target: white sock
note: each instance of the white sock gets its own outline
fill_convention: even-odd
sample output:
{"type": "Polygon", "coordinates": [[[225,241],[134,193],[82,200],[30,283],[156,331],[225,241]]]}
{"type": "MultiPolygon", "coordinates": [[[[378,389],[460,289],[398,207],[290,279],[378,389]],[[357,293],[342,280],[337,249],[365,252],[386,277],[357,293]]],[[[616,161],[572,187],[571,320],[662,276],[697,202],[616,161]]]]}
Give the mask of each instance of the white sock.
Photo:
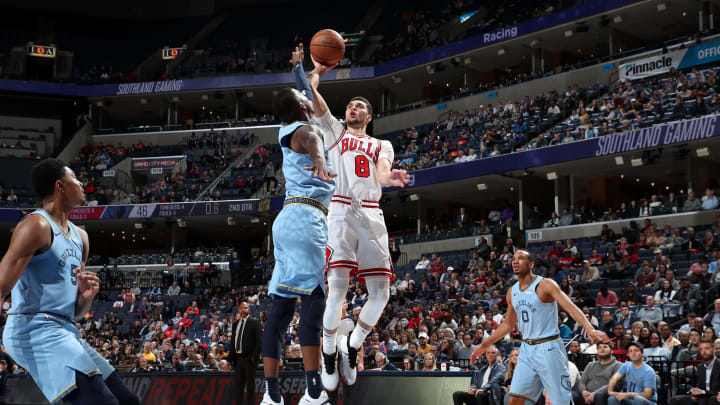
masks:
{"type": "Polygon", "coordinates": [[[361,326],[359,322],[358,322],[350,336],[350,340],[349,345],[354,348],[359,348],[362,344],[371,331],[371,329],[366,329],[361,326]]]}
{"type": "Polygon", "coordinates": [[[323,352],[327,354],[334,354],[336,351],[336,344],[337,330],[331,333],[325,330],[323,332],[323,352]]]}

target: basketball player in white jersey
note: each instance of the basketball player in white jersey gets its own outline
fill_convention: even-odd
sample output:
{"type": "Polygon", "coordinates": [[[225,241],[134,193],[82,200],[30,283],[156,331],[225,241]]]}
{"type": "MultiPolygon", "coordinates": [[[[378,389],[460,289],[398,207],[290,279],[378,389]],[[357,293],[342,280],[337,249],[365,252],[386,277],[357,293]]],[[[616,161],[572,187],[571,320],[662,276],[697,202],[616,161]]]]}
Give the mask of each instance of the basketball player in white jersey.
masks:
{"type": "Polygon", "coordinates": [[[394,276],[390,257],[387,232],[382,211],[379,205],[383,187],[404,187],[410,179],[406,171],[392,169],[394,154],[392,144],[366,135],[366,128],[372,118],[372,107],[367,99],[354,96],[347,104],[345,114],[346,128],[331,114],[326,103],[317,90],[321,75],[332,68],[315,63],[315,69],[308,77],[311,86],[316,119],[323,130],[333,166],[337,173],[336,190],[329,208],[328,225],[329,235],[326,253],[328,290],[328,297],[323,320],[323,362],[321,378],[326,390],[336,390],[339,379],[336,368],[347,385],[355,384],[357,352],[363,342],[378,321],[389,298],[389,286],[394,276]],[[342,313],[342,308],[351,278],[356,275],[360,283],[364,283],[368,291],[368,299],[359,315],[357,324],[348,338],[337,342],[336,336],[342,313]],[[340,362],[336,364],[338,348],[341,354],[340,362]]]}
{"type": "Polygon", "coordinates": [[[554,405],[569,405],[572,401],[567,354],[559,334],[558,319],[558,303],[577,322],[584,326],[592,343],[608,341],[608,336],[603,332],[595,329],[582,312],[559,287],[555,281],[533,274],[534,263],[526,250],[517,250],[512,259],[513,272],[518,276],[518,281],[507,293],[508,310],[501,325],[475,349],[471,356],[471,364],[478,360],[487,348],[501,339],[515,328],[522,334],[523,342],[509,392],[509,405],[524,405],[528,400],[535,404],[544,388],[547,399],[554,405]]]}

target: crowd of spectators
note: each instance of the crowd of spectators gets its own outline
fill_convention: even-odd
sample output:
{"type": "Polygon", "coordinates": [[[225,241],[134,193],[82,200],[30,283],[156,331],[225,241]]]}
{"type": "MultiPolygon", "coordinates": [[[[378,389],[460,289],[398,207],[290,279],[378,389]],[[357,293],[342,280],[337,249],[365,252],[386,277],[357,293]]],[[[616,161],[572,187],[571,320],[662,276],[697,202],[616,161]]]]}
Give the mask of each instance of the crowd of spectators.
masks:
{"type": "Polygon", "coordinates": [[[552,212],[548,215],[543,213],[539,206],[535,205],[529,216],[528,227],[530,229],[565,226],[595,222],[602,222],[634,218],[645,218],[660,215],[664,215],[682,212],[689,212],[703,210],[715,210],[720,204],[713,188],[707,188],[703,196],[699,198],[692,189],[685,195],[684,193],[677,196],[674,192],[670,192],[666,195],[654,194],[648,198],[626,202],[622,202],[616,210],[609,206],[606,210],[597,210],[592,207],[587,207],[583,205],[579,207],[572,205],[568,208],[563,209],[561,213],[552,212]]]}
{"type": "Polygon", "coordinates": [[[560,144],[644,128],[652,125],[711,114],[720,110],[720,101],[716,76],[720,68],[714,67],[700,71],[694,68],[684,73],[673,69],[667,75],[636,82],[617,82],[614,90],[605,93],[605,88],[599,86],[583,89],[571,86],[564,92],[553,91],[513,102],[509,100],[495,104],[481,105],[471,111],[449,113],[446,119],[404,130],[400,133],[387,135],[394,141],[397,148],[395,166],[408,170],[425,169],[449,164],[466,162],[513,152],[560,144]]]}
{"type": "MultiPolygon", "coordinates": [[[[529,245],[536,274],[554,279],[590,320],[592,324],[612,337],[608,346],[612,356],[624,362],[634,341],[643,344],[645,358],[654,360],[659,372],[700,360],[699,339],[714,341],[720,331],[720,300],[718,296],[720,253],[720,216],[715,224],[695,228],[705,229],[699,237],[693,228],[675,229],[646,220],[642,227],[632,224],[618,236],[605,227],[599,235],[581,240],[529,245]]],[[[177,253],[175,259],[187,261],[166,278],[145,286],[117,284],[118,269],[102,269],[103,288],[92,311],[77,323],[83,337],[118,368],[139,372],[183,370],[190,371],[231,370],[227,362],[229,325],[236,319],[239,303],[248,302],[263,326],[269,301],[265,284],[273,260],[257,257],[252,265],[244,267],[251,285],[220,285],[211,265],[189,265],[197,250],[177,253]]],[[[518,248],[512,238],[491,247],[483,237],[473,249],[424,255],[420,260],[396,267],[396,280],[392,283],[389,302],[374,331],[368,337],[363,347],[361,367],[365,370],[455,370],[471,368],[470,353],[502,323],[507,309],[506,292],[515,282],[510,258],[518,248]]],[[[608,360],[604,348],[590,345],[582,328],[561,309],[558,321],[563,339],[574,340],[568,346],[570,360],[579,372],[594,369],[593,356],[608,360]]],[[[497,344],[495,361],[488,353],[478,366],[501,364],[512,372],[512,361],[522,337],[515,330],[497,344]]],[[[301,360],[296,329],[297,315],[284,339],[283,369],[299,367],[301,360]]],[[[348,291],[344,318],[355,321],[368,295],[364,285],[352,282],[348,291]]],[[[595,373],[572,377],[575,391],[592,383],[595,373]]],[[[505,371],[497,383],[510,382],[505,371]]],[[[229,267],[240,261],[234,252],[229,267]]],[[[674,381],[670,386],[676,391],[682,382],[674,381]]]]}

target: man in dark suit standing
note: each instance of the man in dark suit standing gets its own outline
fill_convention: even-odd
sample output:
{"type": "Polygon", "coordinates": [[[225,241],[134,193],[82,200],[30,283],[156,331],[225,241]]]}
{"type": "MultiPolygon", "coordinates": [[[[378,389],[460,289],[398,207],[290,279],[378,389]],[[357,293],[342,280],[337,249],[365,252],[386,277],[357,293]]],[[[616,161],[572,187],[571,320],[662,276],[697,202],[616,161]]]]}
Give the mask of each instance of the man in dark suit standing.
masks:
{"type": "Polygon", "coordinates": [[[247,387],[247,400],[246,404],[253,405],[256,403],[255,391],[255,379],[261,345],[262,330],[258,320],[250,316],[250,308],[248,302],[242,302],[238,308],[239,319],[232,324],[231,347],[228,357],[235,370],[236,404],[241,404],[246,385],[247,387]]]}
{"type": "Polygon", "coordinates": [[[702,364],[697,367],[696,381],[690,391],[691,395],[675,396],[670,399],[669,404],[674,405],[691,404],[696,403],[699,405],[718,405],[718,394],[720,391],[720,360],[715,357],[713,346],[713,341],[704,339],[700,342],[700,350],[703,360],[702,364]]]}

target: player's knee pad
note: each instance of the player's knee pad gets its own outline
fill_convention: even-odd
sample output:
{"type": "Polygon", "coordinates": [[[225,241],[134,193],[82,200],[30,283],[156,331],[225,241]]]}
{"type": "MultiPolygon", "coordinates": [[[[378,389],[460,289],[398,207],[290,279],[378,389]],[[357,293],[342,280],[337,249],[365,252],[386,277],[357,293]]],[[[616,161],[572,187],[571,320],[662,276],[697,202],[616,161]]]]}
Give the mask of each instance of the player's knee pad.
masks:
{"type": "Polygon", "coordinates": [[[128,388],[121,379],[117,371],[114,371],[105,381],[106,384],[115,397],[117,398],[119,405],[140,405],[140,401],[137,395],[128,388]]]}
{"type": "Polygon", "coordinates": [[[359,318],[368,325],[373,326],[377,323],[389,299],[389,278],[384,276],[382,277],[368,277],[364,279],[368,294],[368,298],[361,311],[359,318]]]}
{"type": "Polygon", "coordinates": [[[325,308],[325,302],[326,298],[319,287],[311,295],[302,297],[300,316],[300,323],[298,327],[298,337],[301,346],[316,346],[320,345],[323,315],[325,308]]]}
{"type": "Polygon", "coordinates": [[[111,405],[119,405],[118,400],[110,390],[103,379],[102,375],[96,374],[92,376],[88,376],[76,370],[76,389],[63,398],[64,402],[74,405],[86,404],[111,405]]]}
{"type": "Polygon", "coordinates": [[[262,352],[264,357],[276,359],[280,359],[282,341],[294,314],[296,299],[276,296],[273,299],[262,338],[262,352]]]}
{"type": "Polygon", "coordinates": [[[342,316],[342,306],[346,299],[347,290],[348,290],[350,279],[349,269],[345,272],[346,269],[333,269],[328,274],[328,296],[326,302],[326,306],[323,317],[323,325],[326,329],[331,330],[338,328],[340,320],[342,316]]]}

